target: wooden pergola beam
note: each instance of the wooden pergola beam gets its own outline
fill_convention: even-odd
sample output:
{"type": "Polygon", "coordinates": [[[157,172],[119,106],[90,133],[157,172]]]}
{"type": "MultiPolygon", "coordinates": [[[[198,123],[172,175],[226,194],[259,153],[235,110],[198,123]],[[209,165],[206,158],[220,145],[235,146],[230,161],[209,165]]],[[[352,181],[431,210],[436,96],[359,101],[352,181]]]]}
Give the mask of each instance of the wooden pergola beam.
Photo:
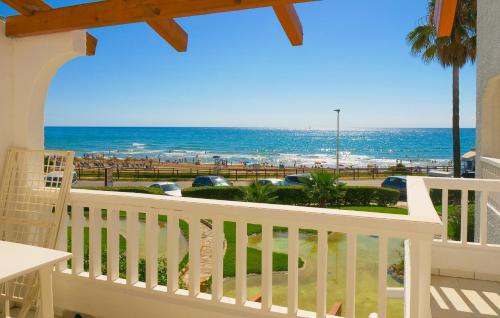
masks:
{"type": "Polygon", "coordinates": [[[168,1],[162,0],[116,0],[114,1],[102,1],[58,8],[47,11],[36,12],[31,16],[13,16],[7,17],[6,28],[6,35],[15,37],[19,37],[83,29],[109,26],[114,25],[147,21],[158,18],[172,18],[192,16],[223,12],[291,4],[301,2],[309,2],[315,0],[172,0],[168,1]]]}
{"type": "Polygon", "coordinates": [[[156,18],[156,19],[147,20],[147,24],[154,30],[163,38],[173,47],[179,52],[186,52],[188,43],[188,35],[182,28],[174,19],[166,18],[156,18]]]}
{"type": "Polygon", "coordinates": [[[86,36],[86,55],[89,56],[94,56],[95,54],[98,40],[93,36],[89,33],[87,31],[86,36]]]}
{"type": "MultiPolygon", "coordinates": [[[[5,3],[20,13],[25,16],[31,16],[37,12],[40,12],[52,10],[52,8],[42,0],[1,0],[5,3]]],[[[93,36],[87,32],[86,35],[86,56],[94,56],[96,51],[97,43],[97,39],[93,36]]]]}
{"type": "MultiPolygon", "coordinates": [[[[178,51],[184,53],[187,49],[187,33],[172,19],[155,19],[147,22],[152,28],[178,51]]],[[[30,16],[39,11],[47,11],[53,9],[42,0],[2,0],[8,5],[23,15],[30,16]]],[[[97,39],[91,35],[87,33],[87,55],[95,55],[95,52],[97,43],[97,39]]]]}
{"type": "Polygon", "coordinates": [[[277,4],[272,6],[275,13],[291,43],[294,46],[303,45],[303,31],[301,23],[293,4],[277,4]]]}
{"type": "Polygon", "coordinates": [[[434,18],[434,22],[436,26],[437,32],[437,37],[446,37],[450,36],[453,29],[458,0],[437,0],[435,6],[434,18]]]}
{"type": "Polygon", "coordinates": [[[25,15],[29,16],[38,11],[44,11],[51,10],[52,8],[42,0],[1,0],[5,3],[23,15],[25,15]]]}

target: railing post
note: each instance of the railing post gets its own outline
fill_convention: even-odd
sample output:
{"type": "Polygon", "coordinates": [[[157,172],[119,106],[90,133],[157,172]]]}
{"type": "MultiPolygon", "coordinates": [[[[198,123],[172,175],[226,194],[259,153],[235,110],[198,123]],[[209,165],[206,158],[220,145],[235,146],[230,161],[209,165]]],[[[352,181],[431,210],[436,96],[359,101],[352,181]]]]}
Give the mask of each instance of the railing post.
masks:
{"type": "Polygon", "coordinates": [[[426,318],[431,317],[430,298],[431,274],[431,256],[432,236],[425,238],[411,239],[405,241],[405,278],[404,295],[405,299],[404,310],[404,318],[426,318]]]}
{"type": "Polygon", "coordinates": [[[72,259],[71,263],[72,269],[72,273],[76,275],[81,274],[84,270],[84,261],[83,263],[84,256],[84,243],[84,214],[83,216],[84,209],[82,206],[76,205],[71,205],[71,221],[72,229],[71,227],[72,241],[72,259]]]}
{"type": "Polygon", "coordinates": [[[247,242],[248,238],[247,233],[247,224],[239,220],[236,224],[236,304],[242,306],[244,305],[247,299],[247,242]]]}
{"type": "MultiPolygon", "coordinates": [[[[107,209],[107,250],[107,280],[112,282],[119,278],[119,226],[120,228],[119,219],[119,211],[115,209],[107,209]]],[[[100,213],[100,209],[96,212],[100,213]]],[[[98,272],[96,270],[96,275],[98,272]]]]}
{"type": "MultiPolygon", "coordinates": [[[[91,206],[89,209],[89,275],[91,278],[95,278],[102,274],[101,261],[101,256],[102,252],[101,249],[102,241],[101,237],[102,231],[102,214],[101,210],[91,206]]],[[[107,250],[109,254],[109,245],[107,250]]]]}

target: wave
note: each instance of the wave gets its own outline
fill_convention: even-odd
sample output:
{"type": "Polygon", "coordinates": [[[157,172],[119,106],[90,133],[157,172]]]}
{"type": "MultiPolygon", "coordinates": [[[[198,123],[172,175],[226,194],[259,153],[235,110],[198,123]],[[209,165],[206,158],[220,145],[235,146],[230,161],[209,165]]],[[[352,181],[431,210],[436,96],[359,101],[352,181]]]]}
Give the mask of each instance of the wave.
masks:
{"type": "MultiPolygon", "coordinates": [[[[112,150],[110,151],[94,151],[86,153],[100,154],[106,157],[127,158],[125,157],[144,158],[157,158],[163,161],[180,162],[192,162],[211,163],[220,158],[226,160],[232,164],[239,164],[243,163],[252,164],[267,164],[276,166],[281,165],[292,167],[308,167],[319,166],[327,168],[332,168],[336,167],[336,154],[314,153],[310,154],[290,153],[265,154],[231,153],[223,153],[200,150],[178,149],[170,149],[166,151],[159,149],[145,149],[145,144],[134,143],[137,147],[123,151],[112,150]]],[[[393,166],[397,163],[397,159],[385,158],[378,158],[365,155],[353,154],[347,150],[339,153],[339,157],[341,166],[347,168],[361,168],[369,166],[375,166],[383,168],[393,166]]],[[[401,161],[407,166],[438,166],[450,164],[448,159],[418,159],[412,160],[408,159],[401,161]]]]}

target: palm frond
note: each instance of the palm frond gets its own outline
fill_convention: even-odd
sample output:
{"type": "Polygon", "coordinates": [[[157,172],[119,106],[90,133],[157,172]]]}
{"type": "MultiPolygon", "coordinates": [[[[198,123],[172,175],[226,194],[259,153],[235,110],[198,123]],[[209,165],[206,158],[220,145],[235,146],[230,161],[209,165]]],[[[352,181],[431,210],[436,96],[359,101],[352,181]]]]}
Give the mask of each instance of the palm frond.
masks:
{"type": "Polygon", "coordinates": [[[407,34],[406,40],[410,47],[410,53],[415,56],[420,56],[424,63],[429,63],[433,61],[437,61],[444,67],[455,65],[461,67],[468,62],[475,62],[476,58],[476,36],[477,14],[477,0],[459,0],[454,27],[451,36],[447,38],[437,38],[434,22],[434,16],[435,0],[428,0],[427,19],[422,22],[407,34]]]}

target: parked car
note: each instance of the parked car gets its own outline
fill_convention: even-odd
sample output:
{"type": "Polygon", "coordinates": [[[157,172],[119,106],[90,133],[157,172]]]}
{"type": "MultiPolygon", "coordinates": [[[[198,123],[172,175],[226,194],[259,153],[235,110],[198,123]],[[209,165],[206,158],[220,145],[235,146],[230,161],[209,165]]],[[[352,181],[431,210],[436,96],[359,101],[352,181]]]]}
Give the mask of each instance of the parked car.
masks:
{"type": "Polygon", "coordinates": [[[290,175],[285,177],[285,185],[290,186],[300,186],[305,184],[307,180],[311,180],[311,178],[312,178],[310,173],[305,173],[303,174],[298,174],[290,175]]]}
{"type": "Polygon", "coordinates": [[[154,183],[149,187],[152,188],[157,188],[163,190],[165,195],[169,196],[182,197],[182,194],[180,186],[177,183],[173,182],[157,182],[159,183],[154,183]]]}
{"type": "Polygon", "coordinates": [[[407,195],[407,187],[406,176],[390,176],[384,180],[381,186],[387,188],[389,188],[399,190],[400,194],[400,199],[401,199],[405,200],[407,195]]]}
{"type": "Polygon", "coordinates": [[[285,185],[285,182],[281,179],[271,178],[267,178],[269,179],[260,179],[255,183],[262,185],[266,185],[283,186],[285,185]]]}
{"type": "MultiPolygon", "coordinates": [[[[62,182],[62,180],[64,172],[62,171],[55,171],[48,173],[45,177],[46,187],[50,187],[59,186],[62,182]]],[[[73,186],[78,180],[77,179],[77,173],[73,170],[72,177],[72,182],[73,186]]]]}
{"type": "Polygon", "coordinates": [[[193,187],[214,186],[230,186],[234,185],[230,181],[223,177],[219,176],[200,176],[196,177],[192,184],[193,187]]]}

